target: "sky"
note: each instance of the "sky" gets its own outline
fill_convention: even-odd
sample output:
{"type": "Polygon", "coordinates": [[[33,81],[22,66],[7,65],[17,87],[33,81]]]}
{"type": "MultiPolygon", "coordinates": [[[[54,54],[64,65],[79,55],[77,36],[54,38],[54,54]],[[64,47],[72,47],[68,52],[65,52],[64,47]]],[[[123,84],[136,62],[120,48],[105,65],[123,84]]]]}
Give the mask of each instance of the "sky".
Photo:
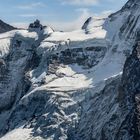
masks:
{"type": "Polygon", "coordinates": [[[109,14],[114,12],[120,9],[127,1],[128,0],[1,0],[0,5],[0,17],[3,21],[8,23],[17,27],[26,27],[32,22],[36,19],[38,19],[43,23],[41,24],[50,26],[56,30],[63,30],[68,31],[78,29],[81,27],[86,19],[91,16],[100,16],[109,14]]]}

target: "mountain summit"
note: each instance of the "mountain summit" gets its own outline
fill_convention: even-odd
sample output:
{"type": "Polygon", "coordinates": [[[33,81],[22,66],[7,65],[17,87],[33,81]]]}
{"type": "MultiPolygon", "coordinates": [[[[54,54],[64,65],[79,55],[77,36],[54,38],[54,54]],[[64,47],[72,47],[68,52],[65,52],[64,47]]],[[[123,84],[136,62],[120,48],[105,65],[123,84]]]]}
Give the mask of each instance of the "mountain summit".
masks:
{"type": "Polygon", "coordinates": [[[1,20],[0,21],[0,33],[2,33],[10,31],[16,29],[16,28],[6,23],[1,20]]]}

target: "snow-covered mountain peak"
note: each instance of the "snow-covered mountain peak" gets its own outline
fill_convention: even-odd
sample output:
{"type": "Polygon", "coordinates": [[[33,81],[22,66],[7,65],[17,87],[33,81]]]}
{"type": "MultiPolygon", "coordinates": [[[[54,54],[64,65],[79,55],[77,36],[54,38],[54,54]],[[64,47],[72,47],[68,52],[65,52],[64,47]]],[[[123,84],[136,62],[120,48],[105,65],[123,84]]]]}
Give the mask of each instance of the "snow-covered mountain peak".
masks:
{"type": "MultiPolygon", "coordinates": [[[[16,30],[2,34],[0,34],[0,112],[0,136],[4,136],[0,140],[7,140],[11,139],[16,140],[48,140],[64,140],[68,139],[75,140],[88,140],[92,139],[99,140],[130,140],[129,129],[126,129],[133,120],[129,109],[128,111],[126,106],[123,108],[125,100],[124,93],[128,89],[133,91],[126,96],[134,92],[134,87],[138,86],[140,82],[136,83],[133,79],[139,82],[138,66],[133,72],[133,68],[130,72],[128,68],[132,63],[135,67],[139,65],[139,48],[137,45],[137,57],[133,54],[132,49],[138,34],[138,30],[140,23],[138,8],[130,7],[124,10],[121,10],[105,19],[90,17],[84,24],[82,29],[70,32],[65,32],[53,31],[53,28],[42,26],[38,20],[37,20],[29,26],[29,30],[16,30]],[[125,61],[129,56],[131,56],[126,65],[124,71],[122,83],[124,83],[123,87],[120,88],[123,69],[125,61]],[[132,80],[128,80],[130,76],[132,80]]],[[[127,105],[132,104],[128,100],[127,105]]]]}
{"type": "Polygon", "coordinates": [[[50,27],[48,26],[43,26],[37,18],[34,22],[29,25],[28,30],[30,31],[34,31],[38,33],[39,34],[43,34],[48,36],[55,31],[50,27]]]}
{"type": "Polygon", "coordinates": [[[45,26],[43,30],[45,35],[49,35],[48,36],[52,34],[54,31],[50,26],[45,26]]]}
{"type": "Polygon", "coordinates": [[[102,25],[103,25],[104,21],[104,19],[97,17],[89,17],[86,21],[82,27],[82,29],[86,29],[85,30],[89,28],[98,27],[102,25]]]}
{"type": "Polygon", "coordinates": [[[85,22],[83,26],[82,25],[82,30],[84,30],[86,34],[89,34],[94,32],[98,30],[99,33],[99,29],[101,32],[103,30],[102,27],[105,21],[105,18],[95,17],[89,17],[85,22]]]}

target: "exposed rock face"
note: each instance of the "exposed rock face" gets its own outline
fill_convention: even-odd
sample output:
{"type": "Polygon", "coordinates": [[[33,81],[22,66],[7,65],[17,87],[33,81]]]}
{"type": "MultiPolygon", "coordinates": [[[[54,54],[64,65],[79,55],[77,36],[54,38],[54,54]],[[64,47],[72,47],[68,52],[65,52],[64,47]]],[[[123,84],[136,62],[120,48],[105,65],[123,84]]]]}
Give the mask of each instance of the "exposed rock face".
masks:
{"type": "Polygon", "coordinates": [[[35,29],[40,28],[38,29],[43,30],[43,26],[41,25],[39,20],[37,19],[33,24],[32,22],[29,26],[29,29],[33,29],[32,28],[34,29],[37,28],[35,29]]]}
{"type": "Polygon", "coordinates": [[[88,18],[82,27],[82,29],[87,29],[88,26],[92,20],[92,17],[88,18]]]}
{"type": "MultiPolygon", "coordinates": [[[[139,129],[140,127],[139,116],[140,112],[139,107],[140,84],[140,80],[139,82],[140,74],[140,68],[139,51],[140,45],[138,39],[137,42],[135,46],[131,56],[127,59],[125,64],[122,78],[121,87],[121,93],[119,94],[123,94],[122,98],[124,99],[122,101],[121,99],[121,104],[122,104],[127,107],[127,109],[129,112],[129,118],[128,116],[129,121],[127,121],[128,128],[123,126],[127,124],[122,124],[121,131],[125,131],[127,130],[129,135],[133,138],[131,139],[139,140],[140,138],[140,133],[139,129]]],[[[120,137],[123,135],[120,131],[119,136],[120,137]]]]}
{"type": "Polygon", "coordinates": [[[82,28],[82,30],[85,30],[85,33],[88,34],[89,34],[95,30],[102,28],[102,26],[104,22],[105,19],[101,18],[89,17],[83,25],[82,28]]]}
{"type": "Polygon", "coordinates": [[[79,65],[83,66],[83,68],[90,68],[98,64],[99,61],[102,60],[105,55],[106,51],[107,51],[106,48],[98,47],[88,47],[86,48],[81,48],[67,49],[63,51],[62,51],[59,53],[50,55],[50,58],[48,58],[49,62],[49,63],[53,63],[53,61],[55,61],[65,65],[73,64],[77,63],[79,65]]]}
{"type": "Polygon", "coordinates": [[[43,26],[38,19],[37,20],[30,24],[28,28],[29,31],[34,31],[40,34],[40,33],[45,32],[48,36],[55,31],[50,27],[48,26],[43,26]]]}
{"type": "MultiPolygon", "coordinates": [[[[28,90],[30,86],[30,84],[25,74],[28,69],[32,67],[32,64],[30,63],[32,60],[34,54],[33,51],[28,51],[29,47],[31,48],[34,45],[29,43],[28,43],[25,41],[28,38],[24,38],[25,40],[21,40],[22,36],[20,34],[17,38],[16,34],[14,39],[14,36],[11,40],[10,50],[8,55],[3,57],[3,59],[1,59],[4,63],[2,67],[1,65],[0,80],[0,113],[5,112],[4,115],[6,112],[6,115],[3,119],[3,115],[1,113],[1,117],[0,120],[4,123],[1,123],[0,128],[1,135],[5,130],[3,132],[3,128],[7,129],[7,127],[5,127],[6,122],[10,115],[9,110],[13,110],[12,109],[14,106],[19,100],[28,90]],[[20,42],[19,40],[20,37],[20,42]]],[[[31,39],[34,43],[34,38],[33,40],[31,39]]]]}
{"type": "Polygon", "coordinates": [[[140,103],[140,84],[139,80],[140,76],[140,70],[139,49],[139,43],[137,39],[137,42],[132,53],[125,63],[123,73],[121,81],[119,77],[115,79],[108,82],[103,90],[99,93],[94,96],[90,97],[86,100],[88,101],[84,103],[83,108],[89,103],[91,105],[83,111],[84,113],[80,116],[80,120],[77,126],[76,132],[74,133],[74,137],[71,139],[75,139],[75,135],[76,135],[76,139],[84,139],[88,140],[92,139],[101,140],[107,139],[105,140],[139,140],[140,138],[140,124],[139,120],[140,112],[139,105],[140,107],[139,101],[140,103]],[[101,97],[104,100],[100,100],[101,97]],[[109,106],[107,110],[107,107],[104,106],[109,106]]]}
{"type": "Polygon", "coordinates": [[[0,20],[0,33],[2,33],[10,31],[15,29],[17,29],[12,26],[3,22],[4,21],[0,20]]]}

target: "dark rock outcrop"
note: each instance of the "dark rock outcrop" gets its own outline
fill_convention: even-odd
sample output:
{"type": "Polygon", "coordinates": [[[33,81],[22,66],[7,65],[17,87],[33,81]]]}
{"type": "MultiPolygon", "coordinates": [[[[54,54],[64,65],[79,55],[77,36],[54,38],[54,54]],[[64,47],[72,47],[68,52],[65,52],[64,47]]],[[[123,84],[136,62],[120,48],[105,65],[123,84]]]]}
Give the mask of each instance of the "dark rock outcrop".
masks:
{"type": "Polygon", "coordinates": [[[122,106],[124,106],[128,112],[127,123],[125,123],[121,126],[120,130],[122,130],[118,133],[118,137],[122,137],[123,133],[121,132],[126,131],[132,139],[133,140],[139,140],[140,138],[140,120],[139,122],[140,110],[139,108],[140,104],[140,67],[140,61],[139,57],[140,51],[140,47],[139,40],[137,40],[136,45],[135,43],[134,48],[132,54],[126,61],[125,65],[124,66],[123,74],[121,83],[119,97],[121,97],[120,101],[122,106]],[[123,127],[126,126],[128,127],[123,127]]]}
{"type": "Polygon", "coordinates": [[[43,26],[37,18],[36,21],[35,21],[29,25],[28,29],[30,30],[28,31],[41,31],[47,26],[43,26]]]}
{"type": "Polygon", "coordinates": [[[16,28],[6,23],[1,20],[0,21],[0,33],[2,33],[10,31],[16,29],[16,28]]]}

